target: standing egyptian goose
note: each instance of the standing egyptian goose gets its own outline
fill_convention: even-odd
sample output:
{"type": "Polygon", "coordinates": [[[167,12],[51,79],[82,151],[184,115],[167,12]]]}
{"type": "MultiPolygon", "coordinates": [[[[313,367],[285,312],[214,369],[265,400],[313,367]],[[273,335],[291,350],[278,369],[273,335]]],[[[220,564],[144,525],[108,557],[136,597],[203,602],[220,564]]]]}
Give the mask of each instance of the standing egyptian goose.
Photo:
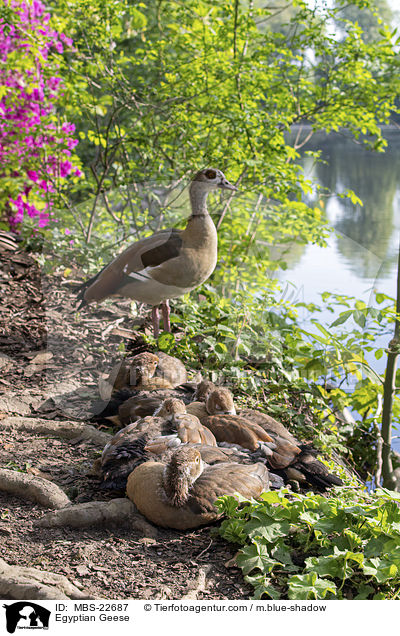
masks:
{"type": "Polygon", "coordinates": [[[147,445],[153,445],[152,452],[158,453],[187,443],[197,444],[216,445],[216,440],[210,431],[201,425],[200,421],[194,416],[186,413],[185,404],[180,400],[168,397],[155,412],[153,416],[148,416],[130,424],[118,432],[104,448],[101,459],[102,487],[110,489],[121,489],[125,487],[127,477],[135,467],[149,458],[147,445]]]}
{"type": "Polygon", "coordinates": [[[163,463],[150,461],[140,465],[129,476],[127,486],[127,495],[147,519],[157,525],[182,530],[193,528],[216,521],[221,515],[214,505],[218,496],[239,494],[247,498],[258,497],[261,493],[269,488],[269,470],[262,464],[241,465],[234,463],[225,463],[208,466],[203,461],[200,453],[196,448],[183,447],[175,451],[167,465],[163,463]]]}
{"type": "Polygon", "coordinates": [[[207,210],[207,198],[210,191],[220,188],[230,190],[237,190],[218,169],[208,168],[197,173],[191,183],[189,191],[192,212],[184,230],[174,229],[162,230],[131,245],[96,275],[81,286],[78,299],[82,301],[80,306],[94,302],[98,302],[116,294],[153,306],[152,312],[154,335],[157,339],[159,333],[159,317],[158,306],[162,304],[164,329],[170,332],[169,309],[168,300],[191,291],[207,280],[214,270],[217,262],[217,234],[215,226],[207,210]]]}

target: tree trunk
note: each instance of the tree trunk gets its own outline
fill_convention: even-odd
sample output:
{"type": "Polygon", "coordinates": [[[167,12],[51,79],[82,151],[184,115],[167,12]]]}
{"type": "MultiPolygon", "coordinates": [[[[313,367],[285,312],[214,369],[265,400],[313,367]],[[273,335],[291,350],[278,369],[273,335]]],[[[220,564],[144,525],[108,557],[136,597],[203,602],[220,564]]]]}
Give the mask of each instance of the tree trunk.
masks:
{"type": "Polygon", "coordinates": [[[397,280],[396,315],[394,332],[394,336],[388,346],[388,356],[385,375],[383,395],[383,401],[382,424],[381,433],[383,441],[382,454],[382,464],[383,486],[390,489],[394,489],[396,481],[393,471],[391,456],[392,424],[392,415],[393,399],[396,389],[396,376],[397,360],[400,349],[400,273],[400,248],[399,248],[397,280]]]}

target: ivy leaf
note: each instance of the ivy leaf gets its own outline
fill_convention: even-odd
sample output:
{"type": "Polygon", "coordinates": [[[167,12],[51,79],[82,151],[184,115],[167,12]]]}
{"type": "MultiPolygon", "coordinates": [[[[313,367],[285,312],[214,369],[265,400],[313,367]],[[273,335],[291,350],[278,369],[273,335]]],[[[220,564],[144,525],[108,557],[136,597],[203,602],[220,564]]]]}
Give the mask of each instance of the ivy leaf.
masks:
{"type": "Polygon", "coordinates": [[[288,595],[289,599],[296,600],[321,599],[325,597],[328,592],[336,596],[336,587],[335,583],[319,578],[315,572],[302,575],[293,575],[288,580],[288,595]]]}
{"type": "Polygon", "coordinates": [[[314,530],[319,530],[327,534],[332,532],[336,532],[341,533],[348,525],[348,519],[343,510],[339,514],[333,517],[321,517],[318,521],[314,526],[314,530]]]}
{"type": "Polygon", "coordinates": [[[321,515],[317,512],[310,511],[306,511],[299,516],[299,519],[312,526],[316,524],[319,520],[321,515]]]}
{"type": "Polygon", "coordinates": [[[259,543],[254,543],[248,546],[247,546],[240,551],[236,558],[237,565],[242,569],[244,575],[249,574],[252,570],[257,569],[264,573],[270,573],[274,567],[281,566],[284,564],[271,558],[266,545],[259,543]]]}
{"type": "Polygon", "coordinates": [[[344,559],[339,559],[333,555],[327,555],[329,556],[311,557],[307,558],[305,562],[306,564],[306,570],[311,570],[321,577],[342,578],[343,574],[344,566],[344,559]]]}
{"type": "Polygon", "coordinates": [[[365,575],[374,577],[378,583],[383,583],[389,580],[394,578],[398,576],[399,569],[397,565],[385,559],[380,559],[376,557],[364,564],[363,571],[365,575]]]}
{"type": "Polygon", "coordinates": [[[257,513],[253,514],[251,520],[245,524],[245,531],[251,539],[258,536],[264,538],[267,542],[272,542],[279,538],[288,534],[290,527],[289,521],[285,520],[280,521],[267,514],[258,511],[257,513]]]}
{"type": "Polygon", "coordinates": [[[222,522],[220,529],[220,533],[223,534],[224,538],[228,541],[242,545],[246,540],[246,535],[243,530],[243,522],[239,520],[235,519],[227,519],[222,522]]]}
{"type": "Polygon", "coordinates": [[[256,600],[260,600],[265,594],[270,598],[276,600],[282,597],[277,588],[270,584],[270,579],[264,575],[259,575],[257,576],[246,576],[245,581],[252,585],[254,589],[254,594],[253,598],[256,600]]]}
{"type": "Polygon", "coordinates": [[[358,589],[358,593],[357,596],[355,596],[354,600],[366,600],[374,592],[374,588],[371,586],[366,584],[362,584],[358,589]]]}

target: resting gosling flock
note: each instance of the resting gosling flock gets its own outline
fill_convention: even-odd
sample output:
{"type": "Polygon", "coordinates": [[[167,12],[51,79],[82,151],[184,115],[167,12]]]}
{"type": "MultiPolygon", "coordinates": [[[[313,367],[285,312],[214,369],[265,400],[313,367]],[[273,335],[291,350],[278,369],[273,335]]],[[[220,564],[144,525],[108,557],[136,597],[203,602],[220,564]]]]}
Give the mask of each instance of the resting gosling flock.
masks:
{"type": "Polygon", "coordinates": [[[132,244],[99,272],[80,287],[78,298],[81,302],[80,307],[93,302],[99,302],[113,295],[118,295],[151,305],[154,335],[156,339],[159,334],[159,304],[162,308],[164,330],[170,331],[169,306],[169,299],[178,297],[194,289],[206,281],[213,272],[217,262],[217,231],[207,209],[207,199],[209,192],[218,188],[236,191],[236,187],[228,181],[223,173],[217,169],[209,168],[200,171],[194,176],[189,189],[191,208],[191,215],[184,230],[173,228],[157,232],[132,244]]]}
{"type": "Polygon", "coordinates": [[[216,440],[211,431],[202,425],[197,417],[186,413],[185,404],[180,400],[168,397],[155,412],[153,416],[148,416],[130,424],[116,433],[108,444],[104,448],[101,459],[102,488],[123,490],[128,476],[136,466],[150,458],[147,447],[150,443],[152,447],[151,452],[158,454],[182,444],[204,444],[210,446],[216,446],[216,440]]]}
{"type": "Polygon", "coordinates": [[[232,463],[221,463],[210,466],[205,464],[198,449],[189,447],[182,447],[175,451],[167,464],[151,461],[141,464],[129,475],[126,493],[141,513],[150,521],[159,526],[182,530],[193,528],[216,521],[223,515],[214,506],[217,498],[222,495],[233,495],[238,493],[247,498],[257,497],[264,491],[269,489],[269,473],[265,465],[259,463],[248,465],[232,463]]]}
{"type": "Polygon", "coordinates": [[[231,392],[225,388],[217,388],[207,394],[204,403],[194,402],[187,406],[187,411],[197,416],[202,424],[211,430],[218,443],[222,442],[239,445],[254,452],[259,448],[265,456],[270,469],[283,475],[287,480],[294,479],[301,482],[306,482],[323,490],[332,485],[342,485],[342,479],[329,472],[325,465],[316,459],[316,451],[308,444],[302,444],[278,421],[261,411],[250,409],[242,409],[237,415],[231,392]]]}

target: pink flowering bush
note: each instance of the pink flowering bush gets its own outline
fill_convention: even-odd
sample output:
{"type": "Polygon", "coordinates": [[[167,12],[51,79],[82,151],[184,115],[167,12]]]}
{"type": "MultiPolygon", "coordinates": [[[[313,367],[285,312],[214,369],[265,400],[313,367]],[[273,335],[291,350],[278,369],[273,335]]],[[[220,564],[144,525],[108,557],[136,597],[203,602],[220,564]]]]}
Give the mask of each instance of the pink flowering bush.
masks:
{"type": "Polygon", "coordinates": [[[0,0],[0,74],[0,204],[11,227],[15,228],[28,217],[33,218],[35,226],[41,228],[47,225],[53,213],[52,206],[59,204],[63,186],[68,178],[78,178],[81,174],[72,152],[78,141],[73,137],[75,125],[60,121],[56,109],[57,103],[63,98],[63,81],[57,74],[58,69],[57,58],[65,48],[72,46],[72,40],[61,33],[56,32],[51,25],[51,17],[40,0],[0,0]]]}

